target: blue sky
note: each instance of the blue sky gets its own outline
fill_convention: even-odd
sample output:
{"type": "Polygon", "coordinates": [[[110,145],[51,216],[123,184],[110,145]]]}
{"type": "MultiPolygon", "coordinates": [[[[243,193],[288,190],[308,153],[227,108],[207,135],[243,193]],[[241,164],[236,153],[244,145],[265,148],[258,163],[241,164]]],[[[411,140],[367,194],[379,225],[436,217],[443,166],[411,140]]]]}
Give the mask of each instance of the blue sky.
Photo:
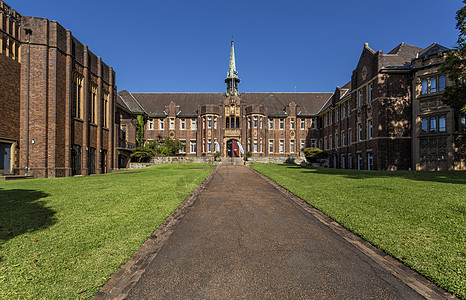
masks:
{"type": "Polygon", "coordinates": [[[455,27],[455,13],[464,4],[459,0],[436,1],[430,0],[395,0],[389,1],[365,0],[345,1],[341,0],[329,1],[292,0],[288,1],[239,0],[235,1],[209,0],[144,1],[96,0],[65,1],[61,0],[8,0],[4,1],[23,15],[43,17],[57,21],[117,71],[117,90],[125,89],[132,92],[223,92],[227,89],[224,80],[227,74],[231,35],[235,36],[236,65],[241,81],[239,86],[240,92],[267,92],[271,91],[294,92],[333,92],[336,86],[341,86],[348,82],[360,56],[364,43],[368,42],[372,49],[387,52],[402,42],[425,48],[435,42],[448,47],[453,47],[459,34],[455,27]]]}

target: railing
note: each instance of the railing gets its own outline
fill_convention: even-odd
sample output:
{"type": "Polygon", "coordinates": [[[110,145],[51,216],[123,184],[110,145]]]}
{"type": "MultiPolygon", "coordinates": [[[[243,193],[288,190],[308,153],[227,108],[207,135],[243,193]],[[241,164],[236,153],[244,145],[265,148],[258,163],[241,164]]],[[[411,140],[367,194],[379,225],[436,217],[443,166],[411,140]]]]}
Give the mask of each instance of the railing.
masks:
{"type": "Polygon", "coordinates": [[[132,149],[136,148],[136,144],[135,143],[131,143],[123,140],[119,140],[118,145],[119,148],[123,148],[132,150],[132,149]]]}

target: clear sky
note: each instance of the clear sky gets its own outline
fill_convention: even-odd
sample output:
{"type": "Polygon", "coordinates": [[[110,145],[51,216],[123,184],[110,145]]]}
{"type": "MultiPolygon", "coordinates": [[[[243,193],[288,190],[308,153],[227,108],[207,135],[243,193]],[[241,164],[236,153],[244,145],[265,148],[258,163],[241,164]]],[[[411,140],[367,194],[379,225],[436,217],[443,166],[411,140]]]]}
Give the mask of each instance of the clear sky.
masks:
{"type": "Polygon", "coordinates": [[[178,0],[174,1],[146,0],[123,1],[119,0],[6,0],[5,2],[23,15],[43,17],[57,21],[94,52],[116,71],[118,91],[124,89],[133,92],[223,92],[227,89],[224,82],[228,69],[231,36],[234,35],[237,72],[241,81],[239,88],[240,92],[267,92],[271,91],[294,92],[333,92],[336,86],[341,86],[350,80],[351,74],[357,63],[365,42],[374,50],[383,50],[385,54],[402,42],[425,48],[435,42],[448,47],[453,47],[458,36],[455,17],[456,11],[463,6],[462,0],[393,0],[389,1],[371,0],[321,0],[317,1],[305,0],[276,1],[272,0],[240,0],[234,1],[212,0],[178,0]]]}

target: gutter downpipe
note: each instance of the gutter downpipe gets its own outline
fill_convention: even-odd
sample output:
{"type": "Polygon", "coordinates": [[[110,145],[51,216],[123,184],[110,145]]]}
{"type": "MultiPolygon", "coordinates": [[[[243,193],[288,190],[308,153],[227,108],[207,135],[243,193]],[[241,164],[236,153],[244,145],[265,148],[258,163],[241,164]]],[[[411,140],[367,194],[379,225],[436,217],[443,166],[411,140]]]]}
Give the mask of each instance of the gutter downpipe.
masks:
{"type": "Polygon", "coordinates": [[[28,47],[27,48],[28,59],[27,66],[27,82],[26,87],[27,91],[26,100],[26,175],[32,175],[30,174],[29,165],[29,113],[30,91],[30,37],[32,33],[32,30],[28,28],[25,28],[25,32],[28,37],[27,40],[28,47]]]}

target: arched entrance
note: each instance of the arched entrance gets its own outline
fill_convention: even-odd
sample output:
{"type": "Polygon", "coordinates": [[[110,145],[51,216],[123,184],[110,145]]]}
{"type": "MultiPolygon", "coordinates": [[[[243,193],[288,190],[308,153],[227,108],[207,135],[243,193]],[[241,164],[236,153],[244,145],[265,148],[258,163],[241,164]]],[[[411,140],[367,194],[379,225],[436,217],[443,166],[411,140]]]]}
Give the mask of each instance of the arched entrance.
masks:
{"type": "Polygon", "coordinates": [[[227,141],[227,156],[230,157],[239,157],[240,155],[240,150],[238,145],[238,141],[234,139],[231,139],[227,141]]]}

